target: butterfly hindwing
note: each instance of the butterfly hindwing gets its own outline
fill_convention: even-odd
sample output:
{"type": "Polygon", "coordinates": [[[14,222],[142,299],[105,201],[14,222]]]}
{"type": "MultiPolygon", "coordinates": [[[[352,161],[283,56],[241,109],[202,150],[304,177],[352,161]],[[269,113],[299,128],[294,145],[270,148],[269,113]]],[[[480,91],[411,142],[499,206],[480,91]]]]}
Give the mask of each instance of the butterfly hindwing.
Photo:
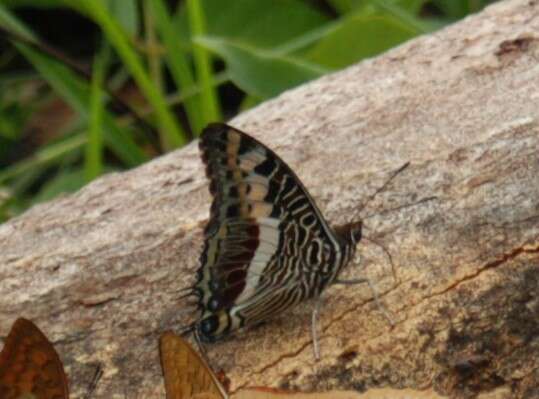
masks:
{"type": "Polygon", "coordinates": [[[339,243],[301,182],[287,164],[272,151],[250,136],[225,124],[212,124],[204,131],[200,141],[200,147],[213,198],[208,225],[205,230],[205,243],[196,287],[204,317],[217,316],[202,332],[202,339],[211,330],[213,335],[224,333],[226,329],[233,329],[253,320],[263,319],[313,294],[309,288],[315,287],[314,278],[321,278],[322,274],[317,268],[333,260],[328,258],[338,253],[339,243]]]}
{"type": "Polygon", "coordinates": [[[7,399],[18,399],[26,397],[32,397],[42,399],[68,399],[68,383],[62,364],[55,349],[42,332],[29,320],[18,318],[14,324],[4,343],[4,347],[0,355],[0,398],[7,399]]]}

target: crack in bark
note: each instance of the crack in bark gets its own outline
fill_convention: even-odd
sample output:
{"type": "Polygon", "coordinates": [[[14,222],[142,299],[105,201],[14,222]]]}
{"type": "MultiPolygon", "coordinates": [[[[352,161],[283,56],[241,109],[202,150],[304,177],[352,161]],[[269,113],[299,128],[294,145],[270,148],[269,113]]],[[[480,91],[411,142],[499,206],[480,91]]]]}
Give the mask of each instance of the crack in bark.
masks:
{"type": "MultiPolygon", "coordinates": [[[[272,368],[284,360],[289,358],[293,358],[297,356],[308,347],[312,345],[312,339],[310,339],[301,345],[298,350],[281,355],[275,360],[265,365],[258,370],[250,374],[249,377],[262,374],[267,370],[272,368]]],[[[323,334],[336,322],[343,319],[347,315],[374,301],[374,297],[371,297],[360,304],[342,313],[338,316],[330,320],[326,325],[322,327],[319,338],[320,341],[324,339],[323,334]]],[[[379,298],[382,298],[399,287],[403,283],[400,282],[392,287],[390,289],[379,294],[379,298]]],[[[234,393],[249,386],[247,382],[236,387],[231,393],[234,393]]]]}
{"type": "Polygon", "coordinates": [[[514,259],[523,253],[527,254],[532,253],[539,253],[539,245],[527,249],[525,244],[512,250],[511,252],[503,254],[501,258],[490,262],[473,273],[463,277],[457,280],[444,289],[442,290],[426,296],[422,298],[423,299],[416,304],[415,303],[414,307],[422,303],[426,300],[439,296],[443,295],[452,290],[456,288],[463,283],[467,282],[474,279],[478,277],[483,273],[491,269],[494,269],[510,260],[514,259]]]}
{"type": "MultiPolygon", "coordinates": [[[[282,361],[288,358],[293,358],[299,355],[305,349],[312,344],[312,339],[301,345],[297,351],[286,353],[280,356],[272,362],[267,364],[260,369],[252,373],[248,376],[247,380],[251,379],[250,377],[263,374],[266,370],[270,369],[278,364],[282,361]]],[[[232,394],[240,390],[249,387],[248,382],[240,385],[234,389],[229,392],[232,394]]]]}
{"type": "MultiPolygon", "coordinates": [[[[280,356],[275,360],[265,365],[258,370],[250,374],[250,376],[260,375],[267,371],[286,359],[295,357],[308,347],[312,345],[312,338],[302,345],[296,351],[287,353],[280,356]]],[[[322,328],[320,335],[320,340],[324,339],[323,334],[334,324],[343,319],[349,314],[374,301],[374,296],[368,299],[348,310],[343,312],[338,316],[333,318],[324,326],[322,328]]],[[[391,292],[395,291],[403,282],[399,281],[396,285],[385,291],[379,294],[379,298],[383,298],[391,292]]],[[[244,388],[248,387],[248,383],[240,385],[231,392],[233,393],[244,388]]],[[[402,320],[394,323],[394,326],[401,323],[402,320]]]]}

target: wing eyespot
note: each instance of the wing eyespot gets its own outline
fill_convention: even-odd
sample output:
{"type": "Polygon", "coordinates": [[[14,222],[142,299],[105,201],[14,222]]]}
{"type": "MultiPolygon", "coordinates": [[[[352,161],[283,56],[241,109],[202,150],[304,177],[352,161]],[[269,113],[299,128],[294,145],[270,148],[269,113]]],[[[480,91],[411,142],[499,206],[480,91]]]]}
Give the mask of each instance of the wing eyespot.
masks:
{"type": "Polygon", "coordinates": [[[206,318],[200,323],[200,328],[203,334],[207,336],[212,334],[210,333],[214,332],[218,327],[218,318],[215,314],[211,316],[206,318]]]}

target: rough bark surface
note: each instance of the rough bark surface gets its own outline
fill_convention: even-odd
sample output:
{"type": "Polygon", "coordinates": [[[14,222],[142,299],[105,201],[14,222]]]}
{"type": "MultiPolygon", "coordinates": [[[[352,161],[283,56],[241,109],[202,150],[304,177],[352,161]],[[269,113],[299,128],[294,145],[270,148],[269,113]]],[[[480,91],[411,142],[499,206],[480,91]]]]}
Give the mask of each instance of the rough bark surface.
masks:
{"type": "MultiPolygon", "coordinates": [[[[347,278],[367,276],[375,283],[382,301],[395,320],[394,328],[382,317],[367,286],[332,287],[327,291],[321,317],[321,361],[314,362],[310,334],[310,302],[265,325],[241,333],[209,347],[209,358],[231,378],[233,390],[252,385],[306,390],[366,390],[372,388],[407,388],[432,392],[432,396],[520,398],[539,398],[539,2],[531,0],[503,1],[442,31],[413,40],[383,55],[285,93],[231,121],[274,149],[295,169],[331,222],[349,222],[365,199],[386,180],[390,172],[409,160],[412,165],[364,210],[366,235],[382,244],[393,257],[395,279],[386,252],[366,239],[359,246],[360,257],[345,272],[347,278]],[[398,210],[387,211],[433,195],[434,200],[398,210]]],[[[17,316],[31,318],[51,338],[65,363],[76,398],[85,391],[99,362],[105,370],[93,398],[163,398],[164,391],[157,350],[158,335],[166,329],[178,329],[190,320],[178,292],[193,282],[210,201],[203,168],[195,143],[128,172],[105,176],[76,193],[36,207],[0,227],[0,332],[4,336],[17,316]]]]}

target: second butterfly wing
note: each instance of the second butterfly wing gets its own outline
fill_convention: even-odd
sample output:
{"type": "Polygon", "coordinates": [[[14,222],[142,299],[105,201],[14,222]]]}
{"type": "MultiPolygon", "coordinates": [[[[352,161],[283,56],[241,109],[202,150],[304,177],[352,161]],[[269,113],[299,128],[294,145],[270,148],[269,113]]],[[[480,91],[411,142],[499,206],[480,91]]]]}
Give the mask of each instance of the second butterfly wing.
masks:
{"type": "Polygon", "coordinates": [[[68,399],[68,391],[67,378],[64,372],[62,364],[54,348],[42,332],[29,320],[21,318],[17,319],[5,341],[3,350],[0,354],[0,398],[5,399],[35,398],[40,399],[68,399]]]}
{"type": "Polygon", "coordinates": [[[161,363],[165,380],[166,395],[167,399],[190,399],[205,396],[209,398],[221,399],[226,398],[226,394],[213,373],[201,358],[183,338],[171,332],[164,332],[160,339],[160,353],[161,363]]]}

